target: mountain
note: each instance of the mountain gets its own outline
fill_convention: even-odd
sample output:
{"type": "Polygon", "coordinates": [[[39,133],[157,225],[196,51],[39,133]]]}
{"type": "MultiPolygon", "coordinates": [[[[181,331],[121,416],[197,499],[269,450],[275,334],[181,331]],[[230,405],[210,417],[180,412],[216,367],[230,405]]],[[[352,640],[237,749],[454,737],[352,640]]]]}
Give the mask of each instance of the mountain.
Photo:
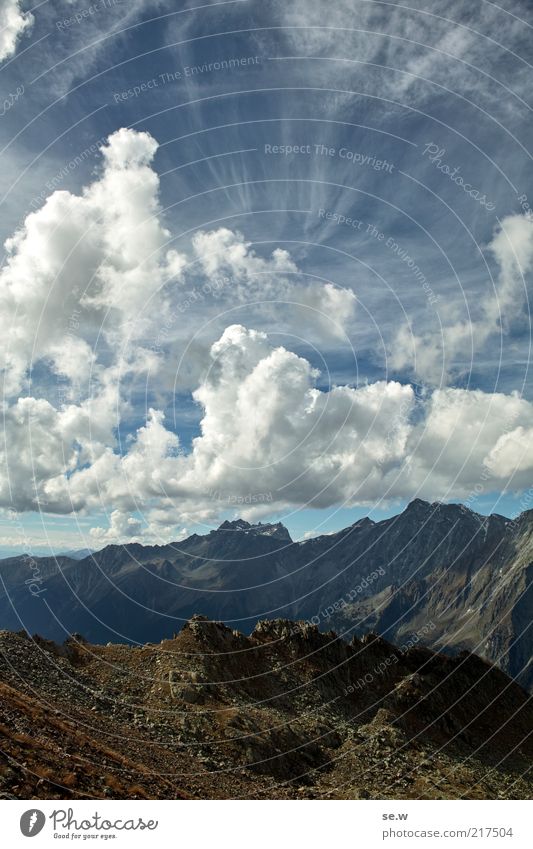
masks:
{"type": "Polygon", "coordinates": [[[450,531],[457,553],[439,544],[429,572],[423,568],[400,581],[396,580],[386,588],[348,605],[332,617],[332,622],[342,630],[353,627],[354,633],[363,633],[370,628],[400,644],[430,626],[430,643],[433,648],[447,651],[467,648],[495,662],[530,690],[533,684],[533,511],[526,512],[512,522],[493,516],[479,523],[477,534],[472,523],[482,519],[474,514],[464,522],[455,521],[450,510],[439,506],[431,521],[451,522],[450,531]]]}
{"type": "Polygon", "coordinates": [[[78,549],[61,552],[63,556],[78,560],[84,559],[89,556],[93,553],[93,549],[84,548],[82,549],[78,549]]]}
{"type": "Polygon", "coordinates": [[[533,558],[533,510],[512,521],[500,515],[481,516],[460,505],[422,502],[416,499],[399,515],[377,523],[365,517],[339,533],[294,543],[283,524],[251,524],[242,520],[226,522],[206,535],[194,535],[181,542],[162,546],[112,545],[79,561],[69,558],[11,558],[0,563],[0,626],[13,631],[24,630],[61,642],[75,630],[92,642],[157,642],[176,633],[195,612],[250,633],[259,620],[279,618],[307,619],[324,631],[333,626],[348,637],[372,629],[398,643],[422,643],[447,651],[470,650],[497,664],[527,688],[533,687],[533,636],[531,627],[533,558]]]}
{"type": "Polygon", "coordinates": [[[196,616],[187,622],[177,637],[146,646],[91,645],[75,634],[61,645],[21,633],[0,632],[0,732],[3,761],[0,771],[0,799],[150,798],[175,799],[233,798],[237,799],[352,798],[403,799],[530,799],[533,789],[531,776],[533,704],[523,689],[495,667],[464,651],[453,658],[417,646],[401,651],[375,634],[347,642],[306,623],[283,620],[259,622],[250,636],[196,616]]]}
{"type": "Polygon", "coordinates": [[[264,523],[251,524],[242,519],[233,521],[226,521],[219,527],[218,531],[231,531],[240,532],[246,535],[253,536],[264,536],[290,544],[292,540],[286,527],[281,523],[264,523]]]}

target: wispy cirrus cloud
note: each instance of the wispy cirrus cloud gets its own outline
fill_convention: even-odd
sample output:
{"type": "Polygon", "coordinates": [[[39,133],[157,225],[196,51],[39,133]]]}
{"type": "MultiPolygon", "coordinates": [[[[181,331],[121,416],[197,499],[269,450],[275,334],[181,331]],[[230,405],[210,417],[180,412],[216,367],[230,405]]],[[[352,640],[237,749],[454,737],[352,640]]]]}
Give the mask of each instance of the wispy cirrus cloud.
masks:
{"type": "Polygon", "coordinates": [[[295,53],[299,51],[318,58],[327,56],[347,60],[342,67],[342,77],[356,79],[359,87],[368,87],[372,94],[408,103],[426,101],[439,95],[444,89],[468,97],[477,96],[477,103],[506,110],[518,105],[521,98],[529,99],[527,45],[531,26],[527,23],[528,11],[526,4],[518,3],[512,14],[488,2],[466,6],[458,0],[439,10],[431,3],[419,2],[408,7],[402,4],[344,0],[335,0],[328,8],[327,21],[323,16],[323,4],[318,0],[307,0],[304,4],[275,3],[274,7],[287,29],[285,36],[287,46],[295,53]],[[350,72],[350,60],[354,58],[358,59],[350,72]],[[512,97],[501,98],[504,91],[512,97]]]}

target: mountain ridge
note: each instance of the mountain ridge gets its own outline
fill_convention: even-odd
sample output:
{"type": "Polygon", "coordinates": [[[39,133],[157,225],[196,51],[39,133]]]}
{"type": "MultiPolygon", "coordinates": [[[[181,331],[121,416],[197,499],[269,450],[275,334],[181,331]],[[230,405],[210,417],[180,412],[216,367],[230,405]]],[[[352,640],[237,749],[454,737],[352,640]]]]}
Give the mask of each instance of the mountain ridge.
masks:
{"type": "Polygon", "coordinates": [[[481,524],[493,519],[508,523],[517,523],[522,516],[533,516],[533,509],[523,511],[514,518],[510,518],[498,513],[480,514],[460,502],[443,502],[437,501],[429,502],[419,498],[415,498],[407,504],[404,510],[389,518],[374,520],[367,516],[362,517],[344,528],[305,539],[293,540],[287,527],[281,522],[250,523],[239,517],[233,520],[224,520],[219,526],[208,531],[204,534],[194,533],[182,540],[177,540],[159,544],[127,543],[110,543],[99,549],[85,549],[58,551],[57,554],[33,555],[29,552],[1,557],[0,562],[18,557],[30,557],[35,556],[36,560],[52,557],[69,557],[77,559],[83,554],[83,559],[89,558],[108,549],[129,549],[139,546],[143,549],[156,551],[172,547],[178,548],[192,539],[203,538],[223,530],[249,530],[260,535],[263,528],[262,535],[269,535],[266,531],[271,528],[279,528],[284,536],[291,542],[296,542],[301,545],[305,545],[315,540],[347,533],[352,529],[364,524],[378,525],[389,522],[409,512],[429,508],[434,511],[444,508],[462,512],[478,518],[481,524]]]}
{"type": "Polygon", "coordinates": [[[419,633],[430,620],[435,627],[423,635],[422,642],[443,651],[471,650],[497,664],[528,688],[533,688],[533,638],[527,613],[533,608],[533,511],[526,511],[513,520],[494,514],[485,518],[462,505],[414,500],[398,515],[376,522],[366,517],[337,533],[294,543],[281,523],[252,524],[243,520],[227,521],[205,535],[194,535],[176,544],[146,547],[138,543],[108,546],[80,561],[67,558],[11,558],[0,562],[0,626],[15,631],[22,629],[61,642],[71,631],[82,632],[92,642],[147,643],[171,636],[196,612],[249,633],[260,619],[302,619],[352,635],[373,630],[399,644],[419,633]]]}

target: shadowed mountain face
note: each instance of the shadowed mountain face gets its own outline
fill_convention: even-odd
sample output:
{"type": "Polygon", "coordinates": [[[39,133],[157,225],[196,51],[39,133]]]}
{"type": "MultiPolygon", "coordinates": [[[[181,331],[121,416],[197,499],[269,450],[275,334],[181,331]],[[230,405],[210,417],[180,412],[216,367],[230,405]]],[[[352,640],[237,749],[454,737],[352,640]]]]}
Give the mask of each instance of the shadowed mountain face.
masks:
{"type": "Polygon", "coordinates": [[[0,770],[0,795],[4,798],[234,798],[529,799],[533,790],[531,775],[533,711],[530,696],[502,672],[466,651],[453,658],[417,646],[402,652],[380,637],[369,636],[347,642],[304,622],[260,621],[250,637],[195,615],[175,638],[149,646],[92,646],[75,634],[61,646],[22,634],[0,632],[0,742],[5,761],[0,770]]]}
{"type": "Polygon", "coordinates": [[[458,505],[429,504],[416,499],[401,515],[376,523],[366,518],[338,533],[295,544],[282,524],[251,525],[243,520],[228,522],[205,536],[194,535],[181,542],[164,546],[110,546],[84,559],[16,557],[0,563],[2,582],[0,601],[0,627],[12,630],[24,629],[60,641],[76,630],[94,643],[156,641],[173,635],[195,612],[250,633],[258,620],[283,617],[311,620],[323,631],[334,625],[340,634],[362,634],[372,629],[399,643],[423,642],[446,651],[468,649],[494,662],[529,688],[533,685],[531,612],[533,608],[533,510],[512,521],[498,515],[482,517],[458,505]]]}

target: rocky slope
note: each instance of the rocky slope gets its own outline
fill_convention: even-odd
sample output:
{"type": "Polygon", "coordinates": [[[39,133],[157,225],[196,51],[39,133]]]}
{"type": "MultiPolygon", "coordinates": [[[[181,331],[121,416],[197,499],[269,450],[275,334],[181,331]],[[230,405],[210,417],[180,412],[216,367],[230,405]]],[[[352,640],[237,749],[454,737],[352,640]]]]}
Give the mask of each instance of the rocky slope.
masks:
{"type": "Polygon", "coordinates": [[[80,561],[69,558],[13,558],[0,562],[0,626],[14,631],[22,628],[62,642],[72,631],[79,631],[94,643],[155,641],[172,636],[193,613],[200,613],[249,633],[257,621],[266,618],[305,618],[325,630],[332,626],[349,637],[373,629],[400,643],[412,637],[445,651],[471,650],[492,661],[529,688],[533,686],[532,576],[533,564],[533,510],[513,522],[498,515],[483,517],[459,505],[429,504],[416,499],[398,516],[376,523],[367,518],[338,533],[295,544],[282,524],[252,525],[242,520],[228,522],[205,536],[194,535],[181,542],[165,546],[110,546],[80,561]]]}
{"type": "Polygon", "coordinates": [[[526,798],[532,797],[533,705],[526,693],[500,670],[465,652],[453,659],[416,646],[403,651],[372,635],[346,642],[305,623],[283,620],[259,622],[250,636],[195,616],[174,639],[140,647],[91,645],[75,634],[61,646],[20,633],[0,632],[0,795],[4,798],[526,798]]]}
{"type": "Polygon", "coordinates": [[[530,510],[513,522],[498,523],[496,527],[492,516],[480,527],[478,551],[470,550],[465,539],[465,553],[452,559],[449,555],[434,563],[429,574],[420,573],[346,606],[332,615],[331,622],[342,631],[348,628],[359,634],[371,628],[400,644],[431,624],[426,641],[434,648],[450,652],[465,648],[495,662],[528,689],[533,688],[533,515],[530,510]]]}

